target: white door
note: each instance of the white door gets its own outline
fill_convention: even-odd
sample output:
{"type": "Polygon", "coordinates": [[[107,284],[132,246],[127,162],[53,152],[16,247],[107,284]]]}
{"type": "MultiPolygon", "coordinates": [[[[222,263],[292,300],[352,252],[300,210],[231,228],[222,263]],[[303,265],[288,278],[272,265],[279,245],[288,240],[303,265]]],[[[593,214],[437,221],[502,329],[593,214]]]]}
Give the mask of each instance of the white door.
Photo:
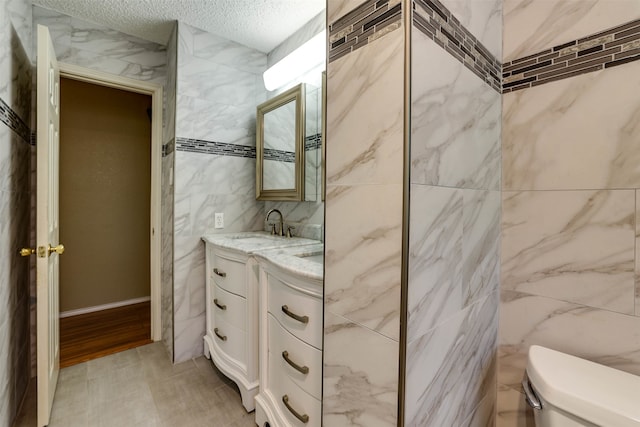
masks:
{"type": "Polygon", "coordinates": [[[59,257],[65,249],[59,242],[58,198],[59,122],[59,70],[50,36],[47,28],[38,24],[37,55],[37,229],[36,233],[37,255],[36,269],[37,291],[37,353],[38,427],[48,425],[59,372],[59,257]]]}

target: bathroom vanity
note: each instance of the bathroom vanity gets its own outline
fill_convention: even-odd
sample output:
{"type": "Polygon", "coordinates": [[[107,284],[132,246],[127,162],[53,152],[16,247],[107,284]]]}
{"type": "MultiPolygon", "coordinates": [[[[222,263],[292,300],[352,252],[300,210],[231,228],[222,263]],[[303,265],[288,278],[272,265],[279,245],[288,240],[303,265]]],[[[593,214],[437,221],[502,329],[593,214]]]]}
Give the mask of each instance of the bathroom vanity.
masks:
{"type": "Polygon", "coordinates": [[[258,319],[259,311],[258,296],[259,275],[257,262],[251,254],[260,251],[318,244],[316,240],[275,236],[260,232],[207,235],[203,236],[206,246],[206,324],[204,340],[204,353],[207,358],[211,358],[220,371],[236,383],[240,391],[243,405],[248,412],[255,408],[254,398],[258,391],[258,319]]]}
{"type": "Polygon", "coordinates": [[[268,422],[271,427],[290,427],[301,426],[320,427],[321,423],[323,322],[323,244],[308,246],[294,247],[258,252],[254,254],[259,266],[259,368],[260,390],[256,400],[256,423],[262,427],[268,422]]]}

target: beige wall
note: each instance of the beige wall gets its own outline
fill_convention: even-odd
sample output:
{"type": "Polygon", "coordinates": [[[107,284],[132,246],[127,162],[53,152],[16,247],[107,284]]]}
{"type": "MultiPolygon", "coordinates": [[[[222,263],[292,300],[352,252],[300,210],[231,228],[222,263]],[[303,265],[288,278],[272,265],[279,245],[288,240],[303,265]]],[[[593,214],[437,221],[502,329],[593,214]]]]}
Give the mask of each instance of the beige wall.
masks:
{"type": "MultiPolygon", "coordinates": [[[[636,256],[638,215],[637,194],[640,187],[639,159],[640,125],[640,60],[506,94],[503,98],[503,170],[502,259],[498,393],[498,426],[533,426],[532,414],[526,408],[520,386],[530,345],[538,344],[640,375],[640,306],[636,304],[638,262],[636,256]]],[[[552,2],[527,2],[506,0],[504,4],[505,61],[511,60],[602,31],[640,17],[640,3],[633,1],[612,2],[604,0],[557,5],[552,2]]]]}
{"type": "Polygon", "coordinates": [[[65,255],[61,259],[60,308],[64,311],[150,296],[150,273],[149,269],[150,159],[151,128],[147,110],[151,105],[151,97],[68,79],[61,79],[60,226],[60,239],[66,247],[65,255]]]}

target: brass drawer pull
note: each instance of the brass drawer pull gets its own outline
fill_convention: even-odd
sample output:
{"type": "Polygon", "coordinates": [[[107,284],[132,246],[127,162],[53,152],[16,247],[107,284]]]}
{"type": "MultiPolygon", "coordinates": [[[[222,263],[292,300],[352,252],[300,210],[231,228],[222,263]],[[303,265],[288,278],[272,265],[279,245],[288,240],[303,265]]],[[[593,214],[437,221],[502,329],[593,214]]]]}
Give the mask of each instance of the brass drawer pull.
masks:
{"type": "Polygon", "coordinates": [[[215,327],[214,332],[218,338],[222,340],[222,341],[226,341],[227,340],[227,336],[223,335],[220,334],[218,328],[216,328],[215,327]]]}
{"type": "Polygon", "coordinates": [[[306,414],[300,415],[296,410],[291,407],[289,403],[289,399],[287,395],[282,396],[282,400],[288,410],[299,420],[303,423],[307,424],[309,420],[309,416],[306,414]]]}
{"type": "Polygon", "coordinates": [[[215,274],[221,277],[226,277],[226,273],[220,270],[217,269],[219,268],[214,268],[213,271],[215,274]]]}
{"type": "Polygon", "coordinates": [[[306,366],[301,366],[292,361],[289,357],[288,351],[283,351],[282,354],[283,359],[292,367],[298,371],[303,374],[308,374],[309,370],[310,369],[306,366]]]}
{"type": "Polygon", "coordinates": [[[214,299],[214,303],[218,308],[222,310],[226,310],[227,306],[218,302],[218,299],[214,299]]]}
{"type": "Polygon", "coordinates": [[[289,310],[287,305],[283,305],[282,307],[282,311],[288,316],[302,323],[307,324],[309,320],[309,316],[301,316],[294,313],[290,311],[289,310]]]}

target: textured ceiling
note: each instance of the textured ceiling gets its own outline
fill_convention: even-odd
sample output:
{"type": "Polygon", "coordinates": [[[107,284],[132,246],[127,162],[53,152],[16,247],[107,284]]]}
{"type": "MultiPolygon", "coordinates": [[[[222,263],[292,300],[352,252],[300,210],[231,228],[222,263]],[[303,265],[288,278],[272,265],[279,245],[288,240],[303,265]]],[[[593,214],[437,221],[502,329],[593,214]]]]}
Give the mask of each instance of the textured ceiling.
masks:
{"type": "Polygon", "coordinates": [[[173,20],[177,20],[267,53],[325,8],[325,0],[33,0],[35,4],[86,20],[105,25],[111,28],[145,39],[165,44],[169,38],[173,20]]]}

